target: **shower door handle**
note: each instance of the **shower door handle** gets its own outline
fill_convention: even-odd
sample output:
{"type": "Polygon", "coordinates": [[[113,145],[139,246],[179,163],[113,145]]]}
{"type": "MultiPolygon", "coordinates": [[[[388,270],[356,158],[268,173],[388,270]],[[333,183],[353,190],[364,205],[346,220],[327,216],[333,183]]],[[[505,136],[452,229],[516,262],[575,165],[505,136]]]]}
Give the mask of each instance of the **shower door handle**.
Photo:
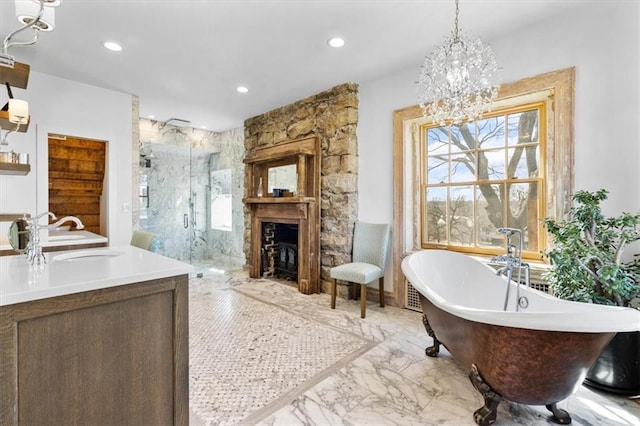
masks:
{"type": "Polygon", "coordinates": [[[188,214],[185,213],[183,216],[183,225],[185,229],[188,228],[189,224],[188,214]]]}

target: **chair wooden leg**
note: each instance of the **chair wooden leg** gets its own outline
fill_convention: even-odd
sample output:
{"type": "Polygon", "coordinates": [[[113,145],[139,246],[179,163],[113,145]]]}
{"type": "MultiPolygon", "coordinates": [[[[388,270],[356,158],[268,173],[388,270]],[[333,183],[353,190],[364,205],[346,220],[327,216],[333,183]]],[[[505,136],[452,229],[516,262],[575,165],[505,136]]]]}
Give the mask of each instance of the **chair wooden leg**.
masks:
{"type": "Polygon", "coordinates": [[[331,308],[334,309],[335,309],[336,304],[337,284],[336,279],[333,279],[331,287],[331,308]]]}
{"type": "Polygon", "coordinates": [[[359,298],[360,294],[359,287],[351,282],[347,282],[348,284],[348,296],[349,300],[355,300],[359,298]]]}
{"type": "Polygon", "coordinates": [[[360,297],[361,299],[361,318],[365,319],[366,311],[366,293],[367,285],[362,283],[360,287],[361,291],[360,297]]]}
{"type": "Polygon", "coordinates": [[[385,306],[384,285],[384,277],[380,277],[379,280],[379,292],[380,306],[383,307],[385,306]]]}

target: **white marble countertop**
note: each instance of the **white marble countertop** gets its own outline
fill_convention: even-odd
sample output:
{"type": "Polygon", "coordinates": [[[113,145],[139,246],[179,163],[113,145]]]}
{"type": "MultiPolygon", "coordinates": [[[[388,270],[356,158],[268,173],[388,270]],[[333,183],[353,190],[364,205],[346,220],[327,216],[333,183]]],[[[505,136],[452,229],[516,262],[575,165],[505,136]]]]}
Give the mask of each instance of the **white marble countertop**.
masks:
{"type": "Polygon", "coordinates": [[[132,246],[109,247],[62,251],[45,253],[46,264],[31,266],[24,255],[6,256],[0,258],[0,306],[8,305],[87,291],[179,275],[188,274],[192,269],[191,265],[132,246]]]}
{"type": "MultiPolygon", "coordinates": [[[[41,247],[49,247],[75,245],[84,245],[89,244],[104,243],[108,242],[108,238],[88,231],[80,230],[71,231],[66,227],[60,230],[54,229],[42,229],[40,232],[40,243],[41,247]]],[[[0,250],[10,250],[12,249],[7,239],[7,235],[0,239],[0,250]]]]}

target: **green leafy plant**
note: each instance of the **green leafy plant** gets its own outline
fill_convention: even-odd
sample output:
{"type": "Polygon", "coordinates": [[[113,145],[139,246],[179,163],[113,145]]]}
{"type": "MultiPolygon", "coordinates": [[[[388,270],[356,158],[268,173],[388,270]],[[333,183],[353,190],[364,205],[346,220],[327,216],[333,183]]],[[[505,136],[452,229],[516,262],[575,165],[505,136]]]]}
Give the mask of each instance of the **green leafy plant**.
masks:
{"type": "Polygon", "coordinates": [[[544,219],[545,227],[553,237],[554,247],[543,254],[551,261],[551,269],[544,276],[549,282],[555,296],[568,300],[609,305],[626,306],[640,293],[640,261],[636,255],[632,261],[623,262],[623,252],[629,243],[640,239],[640,214],[623,213],[617,217],[606,217],[602,214],[600,203],[608,198],[608,191],[601,189],[595,192],[579,191],[573,195],[574,207],[571,208],[567,220],[544,219]]]}

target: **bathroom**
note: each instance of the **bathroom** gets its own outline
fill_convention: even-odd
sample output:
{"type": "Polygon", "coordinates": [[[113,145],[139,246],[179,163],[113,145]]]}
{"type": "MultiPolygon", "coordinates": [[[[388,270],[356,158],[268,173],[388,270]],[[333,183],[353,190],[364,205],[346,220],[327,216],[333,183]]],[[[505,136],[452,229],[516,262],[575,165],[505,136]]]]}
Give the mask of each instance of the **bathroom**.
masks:
{"type": "MultiPolygon", "coordinates": [[[[640,192],[633,188],[633,183],[640,181],[640,146],[637,142],[640,88],[638,82],[638,29],[639,12],[636,4],[616,2],[615,5],[599,4],[551,15],[536,25],[513,28],[510,34],[492,39],[492,45],[504,62],[503,80],[514,81],[568,67],[576,67],[573,135],[575,146],[572,159],[565,161],[574,165],[573,186],[577,188],[609,188],[612,193],[607,208],[613,212],[639,210],[640,192]]],[[[140,194],[143,171],[139,150],[150,148],[154,155],[162,155],[162,141],[153,138],[161,121],[139,118],[144,100],[130,94],[104,88],[49,73],[45,70],[32,69],[29,90],[15,92],[29,101],[33,121],[28,132],[12,134],[10,138],[11,148],[30,155],[32,172],[25,176],[0,176],[0,212],[42,212],[48,208],[46,135],[54,133],[74,135],[108,141],[107,171],[107,227],[110,245],[128,245],[133,229],[143,229],[144,199],[140,194]]],[[[355,217],[364,221],[393,224],[401,216],[403,223],[412,223],[413,217],[398,214],[397,208],[408,213],[413,207],[404,203],[394,184],[393,112],[416,104],[413,84],[421,57],[409,65],[401,65],[374,79],[359,81],[355,192],[355,217]]],[[[242,200],[244,194],[244,126],[213,133],[210,146],[183,148],[191,153],[186,158],[199,157],[193,154],[200,148],[219,158],[208,161],[214,171],[231,169],[232,212],[232,231],[212,231],[206,238],[212,253],[230,257],[233,262],[242,262],[245,258],[244,244],[245,216],[242,200]]],[[[387,268],[387,291],[395,292],[402,284],[399,268],[399,254],[414,244],[412,233],[403,234],[387,268]]],[[[179,228],[183,226],[184,213],[192,222],[189,201],[192,184],[186,184],[182,194],[188,208],[173,212],[179,228]]],[[[196,207],[210,203],[210,175],[204,184],[196,190],[196,207]]],[[[198,226],[210,220],[205,208],[196,219],[198,226]]],[[[190,248],[184,258],[199,260],[201,253],[190,248]]],[[[150,185],[148,210],[154,208],[153,189],[150,185]]],[[[339,244],[340,236],[338,232],[329,232],[329,237],[339,244]]],[[[289,105],[302,96],[282,102],[289,105]]],[[[397,300],[400,305],[404,300],[398,292],[397,300]]],[[[183,129],[195,133],[200,130],[183,129]]]]}

